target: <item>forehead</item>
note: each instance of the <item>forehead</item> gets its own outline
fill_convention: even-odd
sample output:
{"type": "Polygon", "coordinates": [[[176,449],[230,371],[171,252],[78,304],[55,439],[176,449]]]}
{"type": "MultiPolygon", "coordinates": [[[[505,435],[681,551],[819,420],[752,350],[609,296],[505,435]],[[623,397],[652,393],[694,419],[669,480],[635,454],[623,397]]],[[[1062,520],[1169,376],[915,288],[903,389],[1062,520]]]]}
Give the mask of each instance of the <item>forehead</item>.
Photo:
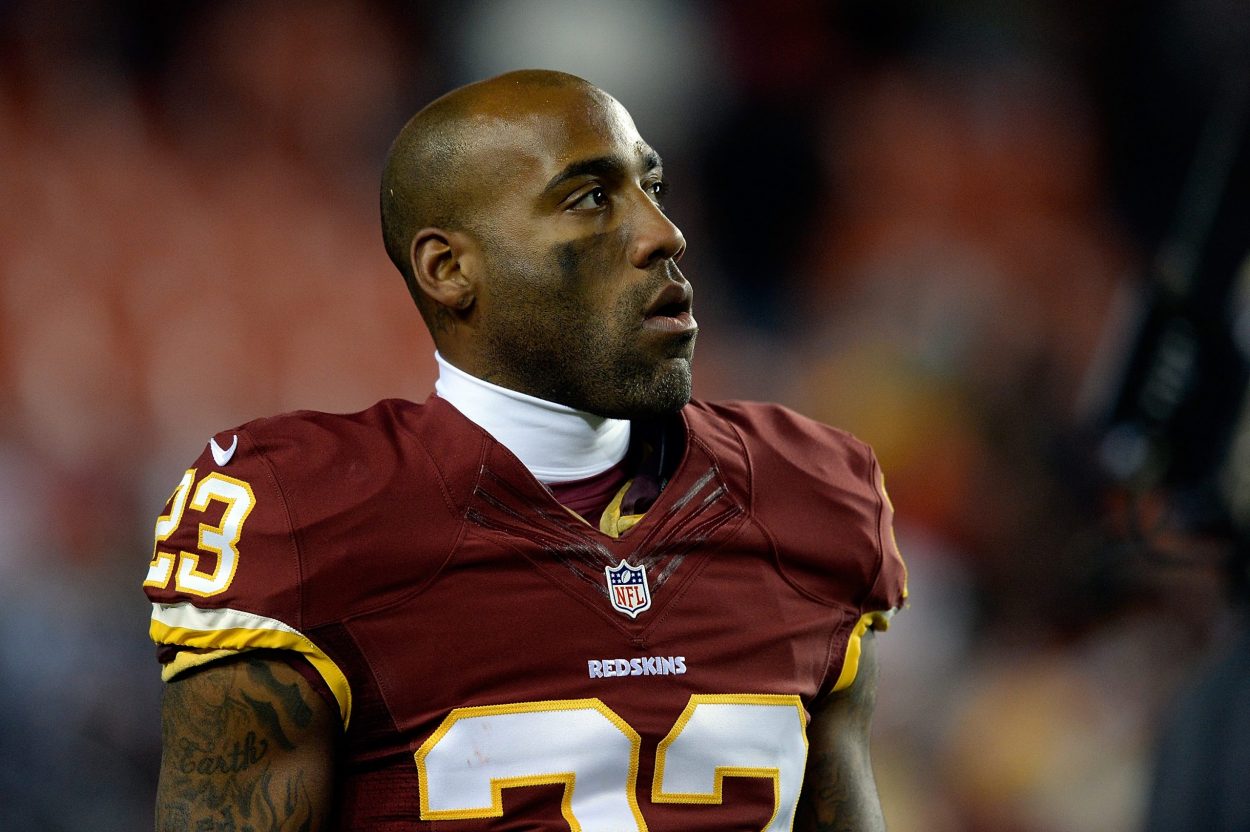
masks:
{"type": "Polygon", "coordinates": [[[557,90],[546,94],[534,106],[508,114],[496,121],[491,130],[497,149],[507,157],[514,184],[541,186],[569,165],[585,160],[609,156],[618,158],[624,165],[641,164],[651,150],[639,133],[630,115],[620,103],[601,91],[591,90],[557,90]]]}

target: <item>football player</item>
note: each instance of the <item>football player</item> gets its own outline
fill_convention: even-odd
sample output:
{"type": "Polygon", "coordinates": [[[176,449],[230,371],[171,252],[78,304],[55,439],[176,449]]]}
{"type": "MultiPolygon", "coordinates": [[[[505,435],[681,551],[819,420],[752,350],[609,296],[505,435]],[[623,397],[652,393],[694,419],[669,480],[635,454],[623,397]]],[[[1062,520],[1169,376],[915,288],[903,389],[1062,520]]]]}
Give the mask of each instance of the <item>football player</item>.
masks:
{"type": "Polygon", "coordinates": [[[434,338],[440,372],[435,393],[422,404],[391,400],[349,416],[300,411],[220,432],[182,476],[156,526],[156,543],[145,583],[164,680],[163,755],[157,810],[158,829],[703,831],[884,828],[869,759],[869,727],[877,679],[871,636],[905,600],[905,576],[877,463],[867,447],[846,434],[773,405],[691,402],[692,288],[677,266],[687,243],[663,209],[667,186],[661,161],[617,100],[582,79],[550,71],[519,71],[457,89],[418,112],[394,141],[382,177],[381,206],[384,241],[434,338]]]}

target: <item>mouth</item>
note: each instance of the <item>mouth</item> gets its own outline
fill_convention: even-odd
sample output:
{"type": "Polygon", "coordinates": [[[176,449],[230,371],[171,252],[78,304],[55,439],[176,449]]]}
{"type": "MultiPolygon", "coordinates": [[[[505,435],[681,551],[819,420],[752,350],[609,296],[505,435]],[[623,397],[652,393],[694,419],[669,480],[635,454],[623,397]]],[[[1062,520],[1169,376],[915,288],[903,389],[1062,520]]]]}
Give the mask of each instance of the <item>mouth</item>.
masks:
{"type": "Polygon", "coordinates": [[[650,330],[669,333],[682,333],[691,332],[697,329],[697,323],[691,313],[693,291],[688,283],[681,284],[669,282],[655,297],[644,313],[643,328],[650,330]]]}

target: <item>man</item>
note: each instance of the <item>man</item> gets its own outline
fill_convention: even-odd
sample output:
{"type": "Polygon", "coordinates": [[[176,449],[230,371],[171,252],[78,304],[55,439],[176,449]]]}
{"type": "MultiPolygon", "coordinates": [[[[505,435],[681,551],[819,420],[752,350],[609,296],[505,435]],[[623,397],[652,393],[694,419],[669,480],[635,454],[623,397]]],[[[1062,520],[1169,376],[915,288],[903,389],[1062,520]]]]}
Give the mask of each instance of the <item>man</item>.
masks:
{"type": "Polygon", "coordinates": [[[870,635],[904,599],[904,569],[892,539],[891,513],[871,451],[848,436],[774,406],[688,403],[695,326],[690,285],[676,266],[686,241],[661,208],[666,186],[660,162],[618,102],[581,79],[551,71],[522,71],[461,88],[427,106],[400,132],[387,161],[381,192],[384,240],[435,339],[440,370],[436,395],[420,405],[390,400],[348,417],[299,412],[220,433],[180,481],[158,523],[146,590],[153,603],[152,635],[164,661],[163,760],[157,808],[159,829],[576,830],[883,829],[867,751],[876,672],[870,635]]]}

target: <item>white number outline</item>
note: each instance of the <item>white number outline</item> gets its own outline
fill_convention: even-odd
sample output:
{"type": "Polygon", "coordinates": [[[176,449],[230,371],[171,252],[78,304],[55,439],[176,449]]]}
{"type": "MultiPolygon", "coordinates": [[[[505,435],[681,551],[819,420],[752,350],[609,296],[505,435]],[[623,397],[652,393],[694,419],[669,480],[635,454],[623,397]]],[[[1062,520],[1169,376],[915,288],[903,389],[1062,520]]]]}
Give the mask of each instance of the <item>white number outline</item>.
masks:
{"type": "Polygon", "coordinates": [[[166,541],[180,525],[183,519],[196,469],[189,469],[172,494],[170,512],[158,518],[155,530],[154,553],[144,585],[162,588],[168,585],[172,572],[176,591],[207,598],[225,592],[233,581],[238,564],[238,543],[241,537],[243,524],[256,504],[255,494],[247,482],[216,472],[210,473],[199,482],[189,503],[191,509],[203,514],[214,501],[225,503],[225,507],[219,525],[214,526],[204,522],[199,523],[197,545],[199,553],[182,550],[176,554],[158,549],[160,544],[166,541]],[[197,570],[202,552],[216,554],[217,562],[212,572],[197,570]]]}
{"type": "MultiPolygon", "coordinates": [[[[784,816],[780,819],[787,822],[781,828],[792,829],[795,814],[803,780],[809,743],[806,734],[806,717],[800,697],[792,695],[742,694],[693,694],[670,732],[658,745],[651,799],[654,803],[701,804],[719,805],[723,803],[723,781],[726,776],[766,778],[773,782],[774,809],[764,829],[769,831],[779,819],[778,815],[784,808],[788,810],[788,819],[784,816]],[[713,767],[713,787],[711,792],[666,792],[663,786],[669,751],[686,730],[701,705],[744,705],[772,708],[794,708],[803,748],[803,761],[798,771],[786,772],[787,781],[795,779],[794,802],[788,807],[782,806],[782,785],[783,773],[780,766],[749,766],[717,765],[713,767]]],[[[743,722],[746,731],[739,730],[739,734],[750,732],[753,724],[743,722]]]]}
{"type": "Polygon", "coordinates": [[[521,786],[562,784],[561,812],[572,832],[581,832],[582,826],[572,811],[572,799],[577,776],[575,771],[546,773],[537,775],[490,778],[491,806],[482,808],[433,810],[430,806],[430,778],[427,762],[430,753],[456,725],[468,720],[491,716],[556,711],[593,711],[599,713],[629,741],[631,747],[626,792],[627,803],[638,829],[645,832],[647,827],[637,800],[637,781],[641,743],[641,737],[629,724],[597,698],[558,700],[460,708],[453,710],[434,733],[425,741],[414,756],[418,770],[420,810],[422,820],[442,820],[496,818],[504,816],[502,789],[521,786]]]}
{"type": "Polygon", "coordinates": [[[173,573],[176,560],[175,553],[159,551],[159,546],[169,538],[181,523],[191,486],[196,473],[195,469],[188,469],[169,498],[170,512],[157,518],[154,532],[155,538],[152,558],[144,585],[163,588],[167,585],[173,573]]]}
{"type": "MultiPolygon", "coordinates": [[[[809,743],[806,733],[806,714],[799,696],[760,694],[692,694],[670,732],[658,745],[651,797],[652,803],[719,804],[723,803],[723,781],[726,776],[767,778],[773,782],[774,808],[765,831],[781,820],[787,830],[792,828],[805,770],[809,743]],[[740,705],[793,709],[804,754],[795,771],[783,775],[798,780],[793,805],[782,806],[782,766],[713,766],[714,782],[713,791],[705,793],[670,793],[663,790],[664,774],[670,750],[694,718],[700,705],[740,705]],[[783,809],[788,809],[788,815],[780,815],[783,809]]],[[[636,823],[636,832],[647,832],[647,826],[637,800],[637,778],[641,741],[636,731],[598,698],[559,700],[460,708],[453,710],[414,755],[418,770],[420,815],[423,820],[450,820],[503,817],[503,790],[515,786],[562,784],[561,813],[572,832],[582,832],[583,827],[572,811],[571,803],[577,775],[575,771],[548,773],[529,776],[490,777],[491,803],[489,807],[433,810],[430,805],[430,775],[428,761],[431,753],[455,726],[466,720],[489,716],[568,710],[593,710],[603,715],[631,741],[627,798],[636,823]]],[[[750,734],[751,726],[747,723],[735,736],[750,734]]]]}

